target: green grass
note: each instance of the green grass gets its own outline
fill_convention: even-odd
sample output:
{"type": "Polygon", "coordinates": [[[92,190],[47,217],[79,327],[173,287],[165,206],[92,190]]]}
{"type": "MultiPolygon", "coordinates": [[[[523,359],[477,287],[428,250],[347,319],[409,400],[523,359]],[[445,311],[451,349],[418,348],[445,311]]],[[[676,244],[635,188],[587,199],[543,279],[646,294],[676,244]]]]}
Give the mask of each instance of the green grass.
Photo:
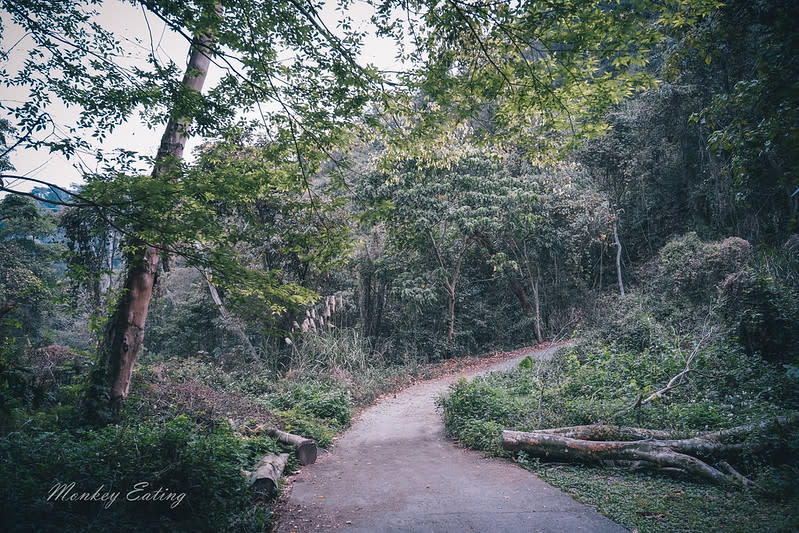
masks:
{"type": "Polygon", "coordinates": [[[632,531],[643,533],[712,532],[736,533],[767,532],[771,533],[799,531],[799,497],[786,501],[780,501],[755,492],[721,488],[705,484],[673,479],[659,474],[633,473],[613,469],[595,468],[590,466],[543,463],[521,455],[518,463],[534,472],[547,482],[565,491],[581,502],[595,508],[604,515],[632,531]]]}

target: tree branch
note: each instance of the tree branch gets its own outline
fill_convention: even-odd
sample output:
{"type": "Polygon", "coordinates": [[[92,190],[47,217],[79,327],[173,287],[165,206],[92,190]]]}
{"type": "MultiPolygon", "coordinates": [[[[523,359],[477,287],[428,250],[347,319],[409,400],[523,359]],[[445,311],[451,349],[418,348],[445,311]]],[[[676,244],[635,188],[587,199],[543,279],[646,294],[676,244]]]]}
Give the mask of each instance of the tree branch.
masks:
{"type": "Polygon", "coordinates": [[[683,379],[691,370],[691,364],[699,352],[701,346],[712,334],[715,328],[713,326],[705,332],[694,348],[686,361],[684,369],[680,372],[671,378],[665,387],[653,393],[645,399],[641,400],[638,405],[642,405],[664,396],[665,394],[674,389],[683,383],[683,379]]]}

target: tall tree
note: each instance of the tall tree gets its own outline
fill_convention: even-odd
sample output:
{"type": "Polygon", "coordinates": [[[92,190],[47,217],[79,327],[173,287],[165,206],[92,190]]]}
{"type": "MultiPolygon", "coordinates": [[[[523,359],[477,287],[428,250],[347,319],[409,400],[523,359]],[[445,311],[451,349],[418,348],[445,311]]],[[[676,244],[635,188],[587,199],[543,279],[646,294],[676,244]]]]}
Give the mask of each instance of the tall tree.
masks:
{"type": "MultiPolygon", "coordinates": [[[[91,137],[102,139],[139,109],[150,123],[167,122],[150,176],[135,177],[141,165],[135,154],[124,150],[115,155],[98,154],[108,170],[102,175],[92,176],[86,189],[74,197],[73,205],[94,208],[123,232],[127,273],[122,293],[109,322],[108,336],[101,362],[101,393],[111,401],[106,413],[112,415],[127,394],[131,372],[141,346],[148,308],[162,255],[177,251],[191,255],[194,262],[219,267],[223,275],[247,275],[231,263],[229,250],[197,248],[193,242],[204,229],[190,226],[200,220],[187,209],[202,199],[189,194],[213,195],[212,191],[181,181],[184,168],[180,163],[186,139],[192,134],[219,135],[236,122],[237,112],[258,112],[260,127],[271,143],[286,148],[272,154],[293,161],[294,180],[307,186],[312,175],[349,128],[349,118],[362,110],[373,75],[354,61],[359,39],[351,29],[335,34],[327,28],[316,6],[302,2],[171,2],[152,0],[133,2],[191,42],[189,63],[181,80],[178,65],[161,62],[153,50],[144,65],[128,67],[126,51],[116,38],[95,21],[94,0],[65,3],[3,1],[2,7],[35,44],[21,68],[3,71],[0,82],[27,90],[29,97],[21,105],[5,100],[2,107],[17,119],[12,147],[43,148],[73,156],[79,151],[92,148],[91,137]],[[65,133],[47,112],[47,106],[55,100],[80,109],[79,123],[65,133]],[[223,69],[222,81],[203,95],[201,89],[211,62],[223,69]],[[163,220],[168,211],[178,220],[163,220]]],[[[14,49],[14,43],[6,41],[3,54],[14,49]]],[[[280,291],[273,290],[267,297],[280,297],[280,291]]]]}
{"type": "MultiPolygon", "coordinates": [[[[121,295],[113,315],[109,320],[106,337],[98,367],[102,389],[110,384],[110,413],[116,418],[122,403],[128,395],[133,368],[142,347],[148,310],[159,268],[161,250],[152,244],[133,237],[126,244],[126,256],[127,272],[121,295]]],[[[153,180],[159,180],[164,175],[173,174],[173,181],[178,179],[176,170],[183,157],[191,117],[175,110],[167,122],[155,160],[152,174],[153,180]]],[[[213,5],[205,15],[212,21],[195,36],[191,46],[187,68],[182,83],[188,95],[201,92],[208,72],[215,44],[213,34],[218,22],[212,19],[218,8],[213,5]]]]}

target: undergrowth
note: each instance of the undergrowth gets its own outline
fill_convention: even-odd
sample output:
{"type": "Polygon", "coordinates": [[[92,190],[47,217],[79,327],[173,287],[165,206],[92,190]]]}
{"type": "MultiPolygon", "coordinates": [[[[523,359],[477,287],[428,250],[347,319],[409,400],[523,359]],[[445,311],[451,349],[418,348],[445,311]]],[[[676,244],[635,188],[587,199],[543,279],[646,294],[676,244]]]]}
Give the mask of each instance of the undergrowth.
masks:
{"type": "MultiPolygon", "coordinates": [[[[273,426],[316,440],[323,448],[332,445],[334,437],[349,425],[354,409],[407,384],[427,371],[421,364],[388,364],[378,357],[371,361],[357,335],[330,333],[308,337],[295,352],[294,367],[280,373],[257,362],[230,365],[209,355],[187,358],[144,356],[134,374],[130,396],[122,409],[122,425],[99,428],[81,427],[78,408],[88,372],[81,372],[74,360],[87,368],[84,355],[64,352],[40,379],[24,383],[33,398],[44,397],[42,402],[8,406],[3,418],[4,433],[0,436],[0,528],[4,531],[266,531],[270,529],[272,495],[250,490],[241,470],[250,468],[261,455],[290,451],[270,438],[244,436],[242,427],[273,426]],[[126,495],[140,487],[148,489],[133,493],[132,497],[159,489],[173,495],[170,501],[127,501],[126,495]],[[70,495],[97,492],[95,500],[104,494],[120,492],[115,501],[69,501],[70,495]],[[61,484],[72,487],[59,497],[61,484]],[[180,503],[170,507],[180,493],[180,503]]],[[[297,466],[292,458],[288,471],[297,466]]]]}
{"type": "Polygon", "coordinates": [[[269,518],[268,508],[259,508],[239,470],[251,466],[260,455],[281,451],[280,444],[267,437],[244,438],[236,435],[228,424],[221,423],[213,427],[198,428],[188,417],[179,416],[167,422],[144,422],[121,426],[111,426],[94,430],[65,430],[36,433],[14,432],[0,439],[0,488],[0,515],[4,531],[146,531],[251,530],[264,528],[269,518]]]}
{"type": "Polygon", "coordinates": [[[632,473],[622,470],[593,468],[589,466],[545,463],[522,455],[517,459],[520,465],[534,472],[547,482],[562,489],[578,500],[589,505],[634,532],[643,533],[684,533],[693,532],[746,533],[757,531],[772,533],[796,531],[799,526],[799,502],[763,497],[756,493],[745,491],[733,491],[710,485],[645,473],[632,473]]]}
{"type": "Polygon", "coordinates": [[[730,351],[724,360],[718,350],[710,350],[697,370],[703,376],[675,393],[671,401],[629,408],[641,392],[647,392],[683,360],[676,352],[657,361],[654,356],[621,354],[607,347],[587,355],[588,345],[561,351],[552,361],[539,361],[511,372],[491,374],[452,384],[448,394],[440,400],[448,433],[464,445],[498,456],[510,457],[539,474],[547,481],[564,489],[626,527],[643,532],[700,531],[792,531],[799,526],[799,462],[799,431],[782,434],[751,434],[751,443],[772,439],[780,441],[774,452],[745,455],[738,467],[755,481],[758,488],[747,491],[719,488],[686,479],[672,479],[659,475],[610,470],[592,466],[551,464],[527,457],[524,453],[513,455],[501,448],[501,434],[504,429],[527,431],[545,428],[597,423],[632,425],[658,429],[672,429],[687,436],[697,431],[731,427],[790,412],[795,406],[795,381],[784,372],[761,361],[750,365],[748,355],[730,351]],[[708,390],[710,380],[730,387],[726,394],[716,389],[708,390]],[[748,509],[757,508],[753,517],[748,509]],[[756,521],[743,522],[750,517],[756,521]]]}

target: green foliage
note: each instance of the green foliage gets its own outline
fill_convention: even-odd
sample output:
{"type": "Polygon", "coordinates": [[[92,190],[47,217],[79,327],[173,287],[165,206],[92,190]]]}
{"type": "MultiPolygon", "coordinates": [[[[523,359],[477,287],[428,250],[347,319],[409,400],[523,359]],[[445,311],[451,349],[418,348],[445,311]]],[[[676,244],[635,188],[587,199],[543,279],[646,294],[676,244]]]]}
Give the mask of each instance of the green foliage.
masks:
{"type": "MultiPolygon", "coordinates": [[[[259,103],[276,100],[282,104],[269,112],[261,125],[279,145],[295,147],[311,168],[318,164],[326,147],[342,139],[352,117],[363,111],[374,74],[353,61],[362,36],[347,25],[335,37],[299,6],[293,4],[275,5],[257,0],[234,3],[219,11],[206,2],[146,2],[147,13],[164,21],[168,28],[186,36],[212,34],[214,45],[208,51],[224,69],[218,84],[202,94],[181,84],[182,69],[171,60],[149,54],[142,60],[100,23],[94,0],[85,0],[66,4],[39,4],[8,2],[4,7],[10,19],[33,42],[25,52],[29,59],[3,71],[0,84],[23,91],[18,101],[3,104],[14,119],[11,126],[21,147],[44,148],[73,158],[78,150],[94,151],[107,135],[138,112],[149,126],[161,125],[170,117],[179,117],[191,125],[188,133],[214,137],[237,124],[237,112],[254,111],[259,103]],[[53,125],[47,107],[56,103],[78,109],[78,123],[61,134],[34,136],[29,134],[53,125]],[[222,59],[222,55],[236,57],[235,67],[222,59]],[[295,52],[285,62],[281,52],[288,50],[295,52]]],[[[123,150],[111,155],[98,150],[101,160],[115,172],[128,172],[141,165],[137,154],[123,150]]],[[[3,39],[2,54],[10,53],[17,44],[13,39],[3,39]]]]}
{"type": "Polygon", "coordinates": [[[14,195],[6,195],[0,202],[0,310],[0,338],[20,337],[27,336],[37,341],[46,313],[53,307],[52,300],[57,293],[55,286],[55,273],[50,266],[57,256],[58,246],[51,243],[44,243],[43,239],[50,237],[55,228],[52,215],[42,210],[30,198],[14,195]]]}
{"type": "Polygon", "coordinates": [[[718,284],[729,275],[739,271],[752,262],[752,248],[750,243],[740,238],[732,237],[720,242],[704,243],[695,233],[691,232],[681,237],[674,238],[663,246],[654,261],[656,270],[651,279],[651,291],[660,293],[664,299],[677,299],[678,304],[684,302],[698,307],[714,298],[718,284]]]}
{"type": "Polygon", "coordinates": [[[694,232],[669,240],[652,259],[638,270],[639,285],[630,289],[626,299],[603,298],[596,303],[597,315],[586,329],[586,334],[601,343],[608,343],[629,351],[664,350],[675,344],[681,347],[702,337],[704,330],[714,325],[716,330],[723,329],[719,316],[723,310],[723,298],[719,301],[719,291],[724,292],[722,288],[754,262],[751,244],[734,236],[720,241],[702,241],[694,232]]]}
{"type": "Polygon", "coordinates": [[[531,370],[534,366],[533,360],[528,356],[527,355],[519,364],[519,369],[524,370],[531,370]]]}
{"type": "Polygon", "coordinates": [[[66,249],[63,256],[67,266],[66,276],[70,282],[74,301],[81,302],[80,294],[84,291],[92,315],[98,317],[104,310],[104,294],[112,285],[113,270],[119,261],[120,234],[109,224],[108,218],[101,211],[76,208],[67,208],[59,215],[59,228],[63,230],[66,249]]]}
{"type": "Polygon", "coordinates": [[[501,455],[501,431],[506,428],[510,420],[517,420],[524,417],[525,409],[530,405],[523,405],[515,401],[511,391],[492,386],[493,384],[481,378],[470,381],[462,379],[452,385],[448,394],[438,400],[439,406],[443,409],[445,426],[449,434],[454,436],[467,445],[497,455],[501,455]]]}
{"type": "Polygon", "coordinates": [[[6,431],[16,430],[22,427],[44,431],[73,426],[77,421],[78,414],[77,410],[85,385],[91,361],[88,356],[74,352],[65,346],[51,345],[46,347],[29,350],[18,358],[4,358],[0,355],[0,366],[3,386],[0,393],[3,403],[3,408],[0,412],[0,426],[6,431]]]}
{"type": "Polygon", "coordinates": [[[204,148],[198,161],[181,176],[166,172],[158,176],[117,175],[110,179],[95,176],[83,189],[82,194],[109,212],[104,215],[127,236],[124,251],[130,257],[145,243],[155,243],[183,258],[185,265],[207,271],[211,280],[224,293],[229,304],[245,316],[263,318],[297,309],[314,301],[316,294],[304,285],[311,274],[319,274],[340,263],[342,254],[348,250],[348,229],[336,215],[339,206],[320,189],[313,190],[311,199],[306,197],[306,186],[300,178],[304,171],[292,159],[292,152],[285,146],[253,146],[241,141],[212,144],[204,148]],[[118,206],[118,198],[128,198],[130,202],[118,206]]]}
{"type": "Polygon", "coordinates": [[[290,409],[317,418],[331,421],[340,428],[346,427],[350,421],[352,406],[352,402],[348,391],[332,382],[298,383],[292,384],[285,390],[269,398],[269,403],[278,410],[284,411],[290,409]]]}
{"type": "Polygon", "coordinates": [[[275,411],[275,415],[279,417],[281,423],[285,430],[314,440],[322,447],[330,447],[333,443],[334,439],[341,428],[331,427],[330,420],[325,420],[313,417],[305,410],[296,410],[292,409],[287,411],[275,411]]]}
{"type": "Polygon", "coordinates": [[[243,513],[250,504],[246,482],[239,470],[251,465],[257,456],[280,450],[271,439],[240,439],[225,425],[201,432],[184,416],[171,421],[159,424],[147,423],[124,427],[113,426],[94,431],[68,432],[46,432],[33,435],[13,433],[0,440],[3,500],[2,518],[5,531],[28,530],[50,531],[56,529],[78,531],[90,528],[124,531],[159,531],[166,527],[174,531],[219,530],[228,527],[231,514],[243,513]],[[116,502],[48,500],[48,496],[55,485],[75,482],[74,493],[120,492],[116,502]],[[159,487],[163,496],[161,500],[144,500],[144,493],[154,493],[159,487]]]}
{"type": "Polygon", "coordinates": [[[492,6],[452,3],[411,3],[417,14],[406,21],[396,18],[388,0],[375,19],[382,31],[400,41],[410,35],[412,46],[407,55],[421,64],[408,78],[411,83],[408,93],[395,96],[395,106],[411,115],[406,122],[392,121],[393,131],[389,131],[389,155],[410,156],[423,162],[437,159],[456,160],[470,153],[469,142],[504,147],[512,143],[529,148],[537,162],[549,159],[578,140],[605,132],[602,116],[612,106],[640,90],[654,85],[655,79],[645,68],[651,58],[650,52],[664,37],[673,17],[694,21],[713,11],[718,2],[635,2],[634,7],[620,2],[589,1],[553,4],[530,2],[492,6]]]}
{"type": "Polygon", "coordinates": [[[519,345],[535,337],[544,338],[568,326],[585,295],[595,264],[593,256],[606,238],[612,218],[603,197],[591,191],[588,177],[573,165],[540,169],[515,161],[500,162],[491,155],[477,153],[454,162],[449,169],[425,165],[416,161],[403,161],[390,170],[372,173],[358,183],[354,200],[361,210],[360,220],[381,221],[385,236],[380,246],[363,244],[369,255],[364,265],[371,286],[363,286],[363,292],[388,294],[379,302],[370,301],[364,314],[370,331],[403,347],[420,346],[433,359],[500,346],[519,345]]]}
{"type": "Polygon", "coordinates": [[[226,352],[233,352],[235,345],[229,333],[225,331],[217,310],[208,293],[208,288],[198,271],[176,265],[163,275],[160,281],[162,294],[152,302],[148,322],[148,330],[145,342],[146,357],[150,360],[150,354],[163,358],[178,357],[195,358],[204,352],[219,361],[226,352]]]}
{"type": "MultiPolygon", "coordinates": [[[[386,76],[355,61],[364,36],[345,15],[334,36],[299,2],[227,2],[220,13],[213,2],[145,2],[145,8],[183,35],[209,34],[216,45],[207,51],[224,70],[218,85],[202,95],[181,85],[178,65],[152,56],[130,69],[126,47],[95,22],[95,1],[4,3],[7,24],[16,24],[34,45],[0,74],[0,85],[26,93],[1,105],[15,123],[0,119],[1,146],[44,148],[70,157],[91,148],[139,110],[151,127],[177,117],[190,124],[188,132],[218,139],[202,148],[196,162],[149,175],[149,162],[132,153],[100,154],[101,170],[74,199],[83,206],[63,213],[67,267],[90,306],[96,330],[121,233],[128,260],[150,242],[181,258],[160,280],[161,295],[151,308],[145,361],[155,364],[142,373],[126,409],[146,424],[93,432],[6,436],[0,446],[2,479],[21,479],[25,506],[3,508],[38,526],[45,515],[79,529],[245,529],[265,519],[264,512],[247,508],[236,471],[258,450],[275,450],[272,442],[238,439],[217,423],[231,413],[265,422],[274,408],[285,428],[327,444],[349,423],[353,407],[414,380],[422,362],[556,336],[575,327],[589,301],[613,279],[611,227],[622,234],[625,277],[638,282],[623,300],[600,299],[589,341],[547,363],[525,359],[516,372],[457,383],[442,402],[448,430],[466,444],[498,455],[501,428],[523,429],[603,421],[691,430],[735,425],[797,408],[798,301],[796,255],[787,248],[764,259],[761,243],[780,245],[794,228],[797,166],[794,5],[789,1],[597,1],[500,4],[375,1],[374,24],[400,42],[411,69],[377,89],[386,76]],[[133,482],[134,474],[188,487],[192,509],[125,508],[93,518],[90,505],[55,505],[41,501],[52,475],[112,486],[133,482]],[[349,297],[335,330],[282,332],[324,293],[349,297]],[[347,174],[346,146],[378,138],[383,145],[368,147],[349,193],[332,188],[347,174]],[[686,380],[660,400],[632,407],[679,372],[695,352],[686,380]],[[78,109],[79,119],[68,131],[56,126],[47,110],[60,103],[78,109]],[[351,217],[363,226],[362,246],[349,266],[351,217]],[[274,102],[257,128],[234,117],[250,115],[264,101],[274,102]],[[572,164],[553,164],[580,141],[593,138],[572,164]],[[257,346],[252,364],[242,364],[240,335],[257,346]],[[203,276],[214,283],[233,317],[210,299],[203,276]],[[675,83],[655,85],[657,68],[675,83]],[[395,15],[406,9],[409,28],[395,15]]],[[[50,430],[69,425],[82,388],[84,357],[52,346],[42,351],[57,289],[53,272],[52,218],[20,195],[0,201],[0,395],[4,427],[50,430]]],[[[787,493],[793,466],[777,471],[786,459],[772,457],[745,470],[761,472],[763,485],[787,493]]],[[[5,39],[0,57],[18,45],[5,39]]],[[[78,323],[64,318],[61,333],[78,323]]],[[[641,517],[624,523],[644,529],[641,517]]],[[[5,152],[0,171],[11,169],[5,152]]]]}
{"type": "MultiPolygon", "coordinates": [[[[22,196],[6,195],[0,202],[0,421],[3,426],[13,426],[23,421],[29,409],[54,405],[51,396],[55,394],[53,388],[43,383],[47,371],[31,363],[42,353],[37,346],[46,343],[47,327],[56,308],[56,300],[60,294],[53,262],[56,258],[59,247],[51,242],[54,225],[52,215],[39,208],[33,200],[22,196]]],[[[56,374],[59,369],[51,368],[56,374]]]]}
{"type": "Polygon", "coordinates": [[[0,202],[0,240],[7,240],[11,239],[18,241],[31,240],[49,235],[55,229],[54,222],[51,216],[40,209],[32,199],[23,196],[15,195],[7,195],[0,202]]]}
{"type": "MultiPolygon", "coordinates": [[[[602,302],[598,325],[586,333],[587,340],[560,352],[550,361],[526,361],[513,373],[481,377],[455,385],[442,403],[448,431],[477,448],[490,449],[499,428],[520,430],[600,423],[674,430],[687,433],[739,426],[795,411],[799,406],[799,389],[791,365],[775,364],[781,354],[792,354],[795,304],[789,288],[757,265],[748,242],[735,238],[706,243],[691,233],[668,243],[642,272],[642,288],[622,299],[602,302]],[[657,397],[652,395],[680,374],[675,386],[657,397]],[[782,324],[781,331],[767,329],[782,324]]],[[[763,481],[764,491],[774,496],[782,486],[782,497],[792,497],[785,476],[777,471],[792,472],[796,469],[795,436],[788,432],[753,432],[746,441],[754,450],[769,442],[777,453],[749,453],[738,462],[741,470],[763,481]]]]}
{"type": "Polygon", "coordinates": [[[799,322],[799,295],[793,290],[765,272],[749,269],[728,277],[720,287],[721,310],[727,321],[736,332],[741,343],[750,353],[758,353],[771,362],[794,363],[799,362],[799,332],[796,327],[799,322]]]}
{"type": "Polygon", "coordinates": [[[586,333],[591,339],[595,338],[601,342],[606,339],[612,339],[614,345],[635,352],[653,349],[668,345],[673,338],[668,326],[659,319],[661,307],[651,307],[649,297],[636,291],[628,293],[622,303],[614,297],[601,298],[596,302],[597,312],[602,314],[593,321],[593,326],[586,333]]]}
{"type": "Polygon", "coordinates": [[[474,433],[480,421],[494,423],[508,429],[528,430],[537,428],[602,423],[693,431],[738,426],[799,408],[799,390],[789,368],[773,363],[791,361],[795,343],[796,306],[790,288],[756,265],[749,243],[736,237],[717,242],[703,242],[693,233],[669,241],[650,264],[641,270],[641,287],[622,299],[600,301],[601,313],[594,320],[596,326],[586,332],[586,341],[560,353],[550,362],[526,361],[517,372],[503,376],[489,376],[458,384],[444,401],[446,425],[455,436],[463,433],[471,442],[480,443],[474,433]],[[678,385],[663,396],[640,403],[684,371],[678,385]]]}
{"type": "Polygon", "coordinates": [[[704,165],[705,184],[701,188],[724,196],[728,215],[723,222],[729,231],[736,231],[748,239],[775,245],[797,231],[795,212],[789,197],[797,187],[797,135],[794,127],[799,109],[795,87],[799,64],[793,51],[797,45],[796,33],[789,21],[797,16],[797,4],[789,0],[763,1],[732,0],[724,3],[715,15],[682,34],[673,48],[667,53],[664,74],[679,84],[697,87],[699,99],[691,118],[702,138],[699,156],[712,165],[704,165]]]}

